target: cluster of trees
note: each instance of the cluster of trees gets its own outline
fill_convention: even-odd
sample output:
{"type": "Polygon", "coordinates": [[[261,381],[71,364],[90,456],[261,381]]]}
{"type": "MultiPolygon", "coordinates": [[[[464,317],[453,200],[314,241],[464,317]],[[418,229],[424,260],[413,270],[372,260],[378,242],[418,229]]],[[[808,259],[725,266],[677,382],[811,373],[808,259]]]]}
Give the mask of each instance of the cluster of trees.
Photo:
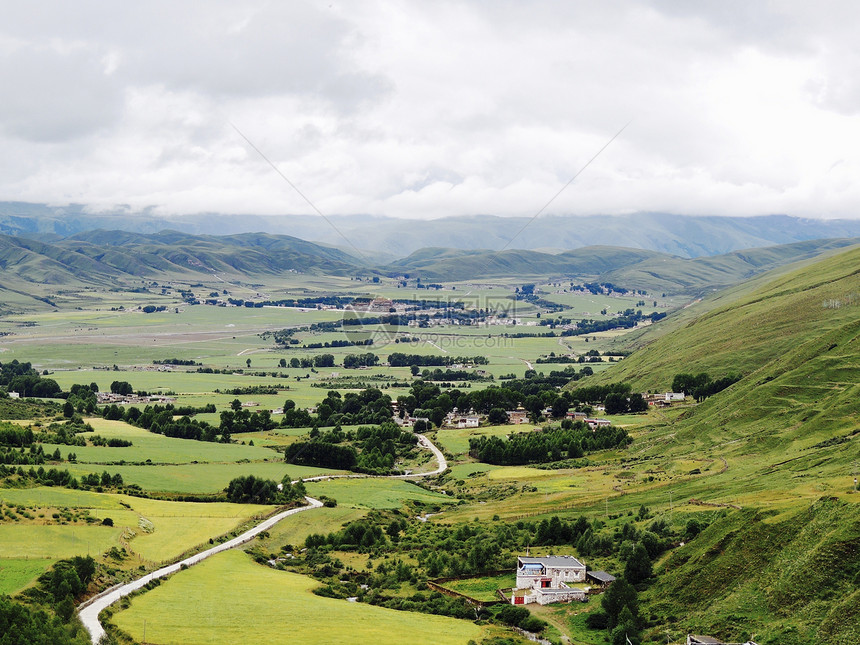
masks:
{"type": "Polygon", "coordinates": [[[289,463],[350,470],[372,474],[390,474],[397,458],[414,448],[418,438],[411,432],[403,431],[395,424],[389,421],[376,426],[361,426],[354,432],[343,432],[340,426],[336,426],[332,431],[322,433],[315,429],[311,431],[309,441],[296,442],[290,445],[285,452],[285,460],[289,463]]]}
{"type": "Polygon", "coordinates": [[[105,438],[99,435],[94,435],[90,437],[90,441],[94,446],[115,447],[129,447],[133,445],[132,441],[123,439],[116,437],[105,438]]]}
{"type": "Polygon", "coordinates": [[[160,405],[147,405],[142,411],[137,407],[123,407],[113,404],[102,408],[102,413],[105,419],[123,420],[127,423],[149,430],[154,433],[172,437],[208,441],[217,441],[219,433],[219,429],[205,422],[193,419],[186,415],[175,420],[175,409],[172,404],[160,405]]]}
{"type": "Polygon", "coordinates": [[[628,445],[632,440],[624,429],[611,426],[598,427],[593,431],[582,422],[564,424],[569,427],[549,428],[539,431],[513,434],[508,440],[494,435],[470,438],[470,455],[482,462],[501,465],[517,465],[552,462],[570,458],[578,458],[589,452],[628,445]]]}
{"type": "Polygon", "coordinates": [[[440,382],[463,381],[478,381],[493,380],[492,375],[480,374],[474,371],[445,369],[436,368],[435,370],[424,369],[421,374],[422,379],[429,381],[440,382]]]}
{"type": "Polygon", "coordinates": [[[79,481],[66,470],[61,470],[53,468],[47,469],[41,466],[37,469],[32,467],[28,470],[24,470],[22,466],[17,467],[0,464],[0,479],[6,480],[15,478],[41,485],[56,486],[64,486],[69,488],[76,489],[80,487],[79,481]]]}
{"type": "Polygon", "coordinates": [[[619,577],[606,591],[601,598],[601,611],[591,613],[586,619],[586,625],[592,629],[608,630],[611,645],[638,645],[641,641],[640,634],[642,622],[639,612],[638,594],[634,586],[623,577],[619,577]]]}
{"type": "Polygon", "coordinates": [[[284,476],[279,486],[275,481],[259,478],[251,475],[237,477],[230,481],[225,490],[228,501],[236,503],[271,504],[281,504],[304,498],[306,494],[304,484],[299,480],[293,485],[288,475],[284,476]]]}
{"type": "Polygon", "coordinates": [[[219,429],[222,442],[229,442],[232,434],[237,434],[251,432],[264,432],[274,429],[277,425],[272,419],[270,410],[264,409],[253,412],[246,408],[242,408],[240,400],[236,399],[231,404],[231,409],[220,412],[220,424],[219,429]]]}
{"type": "Polygon", "coordinates": [[[56,398],[61,394],[62,390],[55,380],[49,378],[45,378],[32,368],[31,363],[27,362],[22,363],[16,360],[5,363],[0,363],[0,386],[11,392],[17,392],[23,397],[56,398]]]}
{"type": "Polygon", "coordinates": [[[349,354],[344,357],[343,363],[343,367],[347,369],[352,369],[362,367],[371,367],[377,365],[379,361],[379,356],[369,352],[364,354],[349,354]]]}
{"type": "Polygon", "coordinates": [[[648,405],[640,393],[635,393],[625,396],[616,392],[607,395],[604,400],[605,412],[608,414],[619,414],[644,412],[648,410],[648,405]]]}
{"type": "Polygon", "coordinates": [[[409,354],[401,352],[392,352],[389,356],[388,362],[391,367],[403,367],[415,365],[421,367],[439,367],[448,366],[456,364],[469,364],[476,365],[489,363],[485,356],[455,357],[444,355],[431,355],[409,354]]]}
{"type": "Polygon", "coordinates": [[[24,447],[29,446],[35,442],[34,434],[30,427],[25,428],[4,422],[0,422],[0,445],[7,446],[24,447]]]}
{"type": "Polygon", "coordinates": [[[729,374],[714,381],[707,373],[702,373],[695,375],[687,373],[676,374],[673,380],[672,387],[672,392],[684,392],[690,395],[699,402],[714,394],[720,392],[741,379],[743,375],[737,374],[729,374]]]}
{"type": "Polygon", "coordinates": [[[53,454],[46,457],[43,448],[41,444],[31,444],[28,451],[23,447],[18,449],[6,446],[0,447],[0,464],[13,465],[40,465],[45,464],[47,460],[61,461],[62,458],[58,447],[53,454]]]}
{"type": "Polygon", "coordinates": [[[329,391],[326,397],[317,407],[316,419],[312,423],[301,426],[289,422],[286,404],[285,411],[284,425],[295,427],[306,427],[315,423],[320,426],[371,424],[381,424],[392,419],[391,397],[376,388],[366,388],[359,393],[349,392],[343,395],[336,391],[329,391]]]}
{"type": "Polygon", "coordinates": [[[0,596],[0,632],[3,636],[4,644],[15,645],[88,645],[90,640],[86,632],[78,631],[75,627],[64,624],[59,616],[48,613],[45,609],[30,606],[16,602],[7,596],[0,596]]]}
{"type": "Polygon", "coordinates": [[[112,487],[117,488],[122,487],[124,483],[120,473],[115,473],[112,477],[106,470],[100,475],[93,473],[82,476],[80,483],[82,487],[96,487],[100,486],[104,488],[112,487]]]}

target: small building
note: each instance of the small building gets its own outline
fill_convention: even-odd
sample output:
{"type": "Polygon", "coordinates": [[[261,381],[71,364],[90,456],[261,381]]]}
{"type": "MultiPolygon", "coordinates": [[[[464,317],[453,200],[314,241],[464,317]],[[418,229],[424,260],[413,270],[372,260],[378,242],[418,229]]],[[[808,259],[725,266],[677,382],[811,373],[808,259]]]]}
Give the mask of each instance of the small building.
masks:
{"type": "Polygon", "coordinates": [[[567,418],[571,419],[575,421],[583,421],[587,418],[587,414],[584,412],[570,411],[566,413],[567,418]]]}
{"type": "Polygon", "coordinates": [[[665,392],[664,395],[664,399],[666,402],[681,401],[685,401],[685,393],[683,392],[678,393],[672,392],[665,392]]]}
{"type": "Polygon", "coordinates": [[[607,427],[611,425],[611,421],[604,419],[593,419],[587,418],[583,420],[589,425],[592,430],[595,430],[599,427],[607,427]]]}
{"type": "Polygon", "coordinates": [[[10,391],[8,394],[9,398],[14,399],[18,399],[20,398],[20,394],[18,392],[14,392],[10,391]]]}
{"type": "Polygon", "coordinates": [[[615,581],[615,577],[603,571],[586,571],[586,577],[588,581],[601,588],[605,589],[615,581]]]}
{"type": "Polygon", "coordinates": [[[586,578],[586,567],[573,556],[545,556],[543,557],[519,557],[517,562],[516,587],[511,596],[511,604],[527,604],[535,602],[542,605],[561,602],[569,602],[575,600],[586,601],[589,587],[571,587],[568,583],[584,582],[586,578]]]}
{"type": "Polygon", "coordinates": [[[518,409],[513,411],[507,411],[508,420],[509,424],[513,424],[517,425],[527,423],[528,421],[528,412],[522,409],[518,409]]]}

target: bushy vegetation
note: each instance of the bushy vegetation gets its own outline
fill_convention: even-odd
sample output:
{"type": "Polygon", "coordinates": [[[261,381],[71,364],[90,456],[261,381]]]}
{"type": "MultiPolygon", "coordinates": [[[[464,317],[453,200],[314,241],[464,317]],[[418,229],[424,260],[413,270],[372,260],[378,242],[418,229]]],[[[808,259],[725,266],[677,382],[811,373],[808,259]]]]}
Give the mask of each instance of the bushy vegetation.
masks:
{"type": "Polygon", "coordinates": [[[0,641],[5,645],[87,645],[91,642],[85,631],[66,624],[58,616],[50,614],[45,608],[36,608],[14,601],[7,596],[0,596],[0,641]]]}
{"type": "Polygon", "coordinates": [[[288,475],[283,478],[280,485],[272,480],[268,480],[250,475],[232,479],[225,490],[229,502],[244,504],[281,504],[303,498],[305,494],[305,487],[300,481],[293,485],[288,475]]]}
{"type": "Polygon", "coordinates": [[[343,432],[339,425],[331,431],[323,433],[314,429],[309,436],[310,441],[302,441],[291,444],[285,452],[285,460],[289,463],[349,470],[371,474],[390,474],[397,459],[410,452],[417,445],[417,437],[411,432],[402,430],[394,423],[389,422],[374,426],[361,426],[354,432],[343,432]]]}
{"type": "Polygon", "coordinates": [[[514,434],[508,439],[496,436],[484,436],[474,437],[469,440],[469,455],[482,462],[501,465],[513,465],[536,464],[581,457],[590,452],[629,445],[632,440],[624,429],[612,426],[601,426],[592,430],[584,422],[574,422],[569,428],[559,427],[514,434]]]}

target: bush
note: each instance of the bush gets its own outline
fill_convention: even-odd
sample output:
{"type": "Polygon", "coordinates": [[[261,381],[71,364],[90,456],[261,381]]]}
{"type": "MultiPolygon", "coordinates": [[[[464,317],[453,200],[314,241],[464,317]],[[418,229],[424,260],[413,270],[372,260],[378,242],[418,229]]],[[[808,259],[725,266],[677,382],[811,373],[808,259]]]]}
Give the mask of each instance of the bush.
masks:
{"type": "Polygon", "coordinates": [[[539,633],[545,629],[548,623],[534,616],[531,615],[520,622],[519,627],[527,631],[535,633],[539,633]]]}

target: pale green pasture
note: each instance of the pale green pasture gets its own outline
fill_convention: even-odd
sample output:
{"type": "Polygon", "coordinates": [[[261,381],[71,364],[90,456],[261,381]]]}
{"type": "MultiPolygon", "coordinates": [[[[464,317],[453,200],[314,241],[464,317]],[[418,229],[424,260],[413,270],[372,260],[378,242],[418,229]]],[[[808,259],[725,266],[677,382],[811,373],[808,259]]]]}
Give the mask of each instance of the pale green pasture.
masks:
{"type": "Polygon", "coordinates": [[[40,507],[57,507],[101,509],[103,510],[122,509],[118,496],[87,491],[56,487],[35,487],[37,488],[16,489],[6,488],[0,489],[0,499],[8,504],[13,504],[40,507]]]}
{"type": "Polygon", "coordinates": [[[0,529],[0,558],[49,558],[58,559],[71,557],[76,555],[99,554],[119,544],[118,540],[123,531],[122,527],[111,527],[99,525],[71,525],[1,524],[0,529]]]}
{"type": "Polygon", "coordinates": [[[230,481],[236,477],[252,475],[279,481],[288,473],[294,479],[337,473],[329,469],[294,465],[281,462],[253,462],[249,463],[218,464],[206,463],[177,465],[143,466],[116,465],[108,466],[89,466],[85,464],[69,465],[68,470],[74,475],[78,476],[94,472],[99,474],[106,469],[110,474],[119,473],[126,484],[139,484],[144,490],[185,494],[211,494],[224,490],[230,481]]]}
{"type": "Polygon", "coordinates": [[[297,514],[277,524],[268,531],[269,535],[266,542],[276,550],[287,543],[301,549],[308,535],[315,534],[326,534],[340,530],[343,525],[362,518],[367,514],[367,510],[342,506],[331,508],[325,507],[297,514]]]}
{"type": "Polygon", "coordinates": [[[466,455],[469,450],[469,439],[473,437],[486,436],[505,436],[516,433],[532,431],[534,426],[530,424],[520,424],[516,425],[509,425],[489,426],[476,428],[450,429],[444,428],[437,431],[436,440],[440,447],[455,455],[466,455]]]}
{"type": "Polygon", "coordinates": [[[471,462],[469,463],[463,463],[450,467],[451,476],[457,479],[464,479],[475,473],[485,473],[495,469],[500,468],[500,466],[497,466],[479,462],[471,462]]]}
{"type": "Polygon", "coordinates": [[[92,420],[95,429],[95,433],[82,433],[78,436],[87,438],[95,434],[105,437],[116,437],[130,440],[134,445],[127,447],[73,446],[45,444],[45,450],[52,453],[56,447],[65,459],[69,453],[76,453],[78,463],[113,464],[121,461],[130,462],[142,462],[150,459],[152,463],[177,464],[196,462],[231,463],[243,460],[257,461],[262,460],[282,461],[282,456],[271,450],[261,447],[236,444],[225,444],[167,437],[160,435],[116,421],[96,419],[92,420]]]}
{"type": "Polygon", "coordinates": [[[0,594],[13,594],[26,587],[53,564],[55,560],[50,558],[36,559],[6,558],[0,558],[0,594]]]}
{"type": "Polygon", "coordinates": [[[227,642],[237,645],[284,642],[320,645],[338,645],[348,642],[370,642],[380,645],[398,645],[406,640],[417,645],[462,645],[470,639],[479,640],[484,631],[470,622],[411,612],[403,612],[316,596],[310,590],[319,584],[309,578],[255,564],[248,555],[240,551],[229,551],[212,557],[200,564],[177,574],[157,588],[133,599],[131,607],[115,614],[111,620],[136,640],[142,640],[145,620],[147,642],[213,645],[227,642]]]}
{"type": "Polygon", "coordinates": [[[415,500],[430,504],[456,503],[456,499],[442,494],[425,490],[416,485],[406,481],[380,478],[361,478],[357,479],[336,479],[318,482],[308,482],[306,486],[309,495],[314,496],[324,495],[336,499],[339,505],[360,508],[398,508],[407,500],[415,500]]]}
{"type": "Polygon", "coordinates": [[[0,557],[64,557],[87,552],[95,555],[117,545],[117,537],[125,532],[131,550],[147,560],[162,561],[174,558],[187,550],[234,529],[249,519],[262,517],[273,510],[273,506],[245,504],[176,502],[121,495],[48,487],[29,489],[2,489],[2,499],[8,504],[19,504],[42,509],[71,507],[90,509],[90,515],[99,519],[112,518],[114,527],[98,525],[49,525],[26,523],[0,526],[0,557]],[[26,542],[33,542],[35,546],[28,546],[26,542]]]}

